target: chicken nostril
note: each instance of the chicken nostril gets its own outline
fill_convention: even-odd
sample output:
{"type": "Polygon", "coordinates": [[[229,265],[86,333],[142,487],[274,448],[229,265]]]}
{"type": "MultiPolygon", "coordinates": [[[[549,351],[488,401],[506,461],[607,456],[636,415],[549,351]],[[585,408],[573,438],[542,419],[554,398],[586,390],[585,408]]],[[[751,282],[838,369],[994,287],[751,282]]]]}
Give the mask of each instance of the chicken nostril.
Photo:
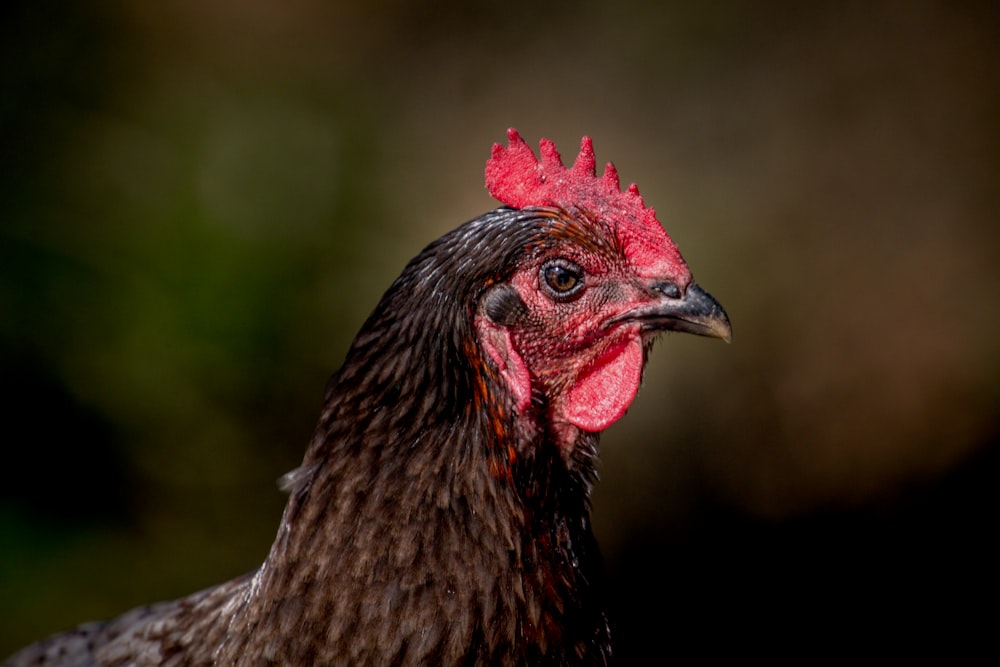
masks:
{"type": "Polygon", "coordinates": [[[658,282],[653,285],[653,290],[661,293],[665,296],[672,299],[678,299],[682,297],[682,293],[680,289],[676,284],[669,282],[658,282]]]}

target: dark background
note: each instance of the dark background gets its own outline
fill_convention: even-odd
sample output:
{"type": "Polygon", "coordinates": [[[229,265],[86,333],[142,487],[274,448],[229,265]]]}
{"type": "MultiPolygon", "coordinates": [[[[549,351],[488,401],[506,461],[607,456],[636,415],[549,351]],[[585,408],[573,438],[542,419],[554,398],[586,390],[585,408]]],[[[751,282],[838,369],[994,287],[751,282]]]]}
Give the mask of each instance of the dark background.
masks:
{"type": "Polygon", "coordinates": [[[327,376],[338,366],[356,329],[406,261],[436,236],[495,206],[482,185],[490,145],[515,125],[532,145],[549,136],[571,159],[583,133],[593,136],[599,161],[614,160],[625,182],[636,180],[704,286],[726,306],[734,325],[734,344],[672,335],[657,345],[637,404],[606,436],[594,517],[615,590],[621,654],[628,664],[681,655],[774,657],[808,641],[808,656],[865,650],[876,639],[887,655],[942,639],[958,649],[995,635],[1000,415],[1000,268],[1000,30],[995,2],[690,3],[678,2],[347,2],[234,0],[8,2],[0,12],[0,347],[0,655],[59,629],[154,600],[177,597],[254,568],[266,554],[284,502],[274,480],[298,463],[314,424],[327,376]]]}

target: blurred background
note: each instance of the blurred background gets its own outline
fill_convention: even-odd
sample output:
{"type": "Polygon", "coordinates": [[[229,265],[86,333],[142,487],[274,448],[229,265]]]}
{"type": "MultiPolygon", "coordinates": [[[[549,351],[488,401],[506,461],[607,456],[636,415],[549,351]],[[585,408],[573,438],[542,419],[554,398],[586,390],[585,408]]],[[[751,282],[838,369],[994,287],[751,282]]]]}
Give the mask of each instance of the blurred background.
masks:
{"type": "Polygon", "coordinates": [[[548,136],[571,158],[583,133],[593,136],[599,162],[614,160],[625,182],[636,181],[704,286],[725,305],[734,324],[734,344],[670,335],[656,347],[637,404],[605,436],[594,520],[612,578],[622,658],[627,665],[675,655],[770,655],[793,634],[850,649],[898,624],[928,637],[951,619],[974,639],[978,620],[995,629],[1000,418],[1000,224],[1000,11],[989,2],[698,3],[668,2],[339,2],[39,0],[4,4],[0,16],[0,411],[3,469],[0,502],[0,654],[81,621],[115,615],[137,604],[180,596],[257,567],[270,545],[284,502],[274,480],[299,462],[319,411],[325,380],[339,365],[354,333],[407,260],[433,238],[496,206],[483,187],[483,164],[509,125],[533,144],[548,136]]]}

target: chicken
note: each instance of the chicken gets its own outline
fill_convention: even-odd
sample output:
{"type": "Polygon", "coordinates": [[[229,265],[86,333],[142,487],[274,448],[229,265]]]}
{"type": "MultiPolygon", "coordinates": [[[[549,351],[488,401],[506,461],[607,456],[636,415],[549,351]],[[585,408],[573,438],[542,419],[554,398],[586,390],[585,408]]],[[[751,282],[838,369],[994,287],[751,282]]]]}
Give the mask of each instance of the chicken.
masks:
{"type": "Polygon", "coordinates": [[[602,568],[588,512],[601,431],[623,415],[638,391],[646,355],[655,336],[666,330],[730,339],[730,324],[722,307],[694,282],[683,258],[633,184],[623,193],[611,163],[598,178],[592,144],[586,136],[573,167],[564,167],[553,143],[542,139],[539,158],[512,128],[507,146],[495,145],[486,167],[487,187],[504,206],[466,223],[432,243],[408,264],[366,321],[328,387],[318,426],[300,467],[282,479],[289,497],[274,544],[259,570],[183,599],[136,609],[112,621],[87,624],[24,649],[4,665],[399,665],[607,664],[612,657],[611,634],[603,600],[602,568]]]}

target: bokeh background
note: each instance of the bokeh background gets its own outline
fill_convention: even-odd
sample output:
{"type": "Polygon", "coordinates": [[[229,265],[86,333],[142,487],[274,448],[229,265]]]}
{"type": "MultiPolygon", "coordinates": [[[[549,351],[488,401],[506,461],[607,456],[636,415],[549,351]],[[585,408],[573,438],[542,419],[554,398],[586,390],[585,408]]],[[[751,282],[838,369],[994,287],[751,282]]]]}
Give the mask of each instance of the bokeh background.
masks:
{"type": "Polygon", "coordinates": [[[622,659],[627,665],[680,655],[769,655],[809,636],[813,652],[858,647],[896,627],[918,644],[957,619],[969,641],[982,621],[995,635],[1000,403],[1000,29],[996,2],[552,2],[168,0],[164,2],[38,0],[6,3],[0,13],[0,427],[0,654],[83,620],[108,617],[140,603],[181,596],[255,567],[266,554],[284,502],[274,480],[298,463],[317,416],[325,380],[339,364],[356,329],[406,261],[434,237],[495,206],[483,187],[482,167],[492,145],[513,125],[533,144],[546,135],[571,158],[583,133],[593,136],[599,161],[615,160],[624,181],[637,181],[705,287],[724,303],[734,324],[734,344],[671,335],[657,346],[635,407],[605,435],[594,517],[615,593],[622,659]]]}

